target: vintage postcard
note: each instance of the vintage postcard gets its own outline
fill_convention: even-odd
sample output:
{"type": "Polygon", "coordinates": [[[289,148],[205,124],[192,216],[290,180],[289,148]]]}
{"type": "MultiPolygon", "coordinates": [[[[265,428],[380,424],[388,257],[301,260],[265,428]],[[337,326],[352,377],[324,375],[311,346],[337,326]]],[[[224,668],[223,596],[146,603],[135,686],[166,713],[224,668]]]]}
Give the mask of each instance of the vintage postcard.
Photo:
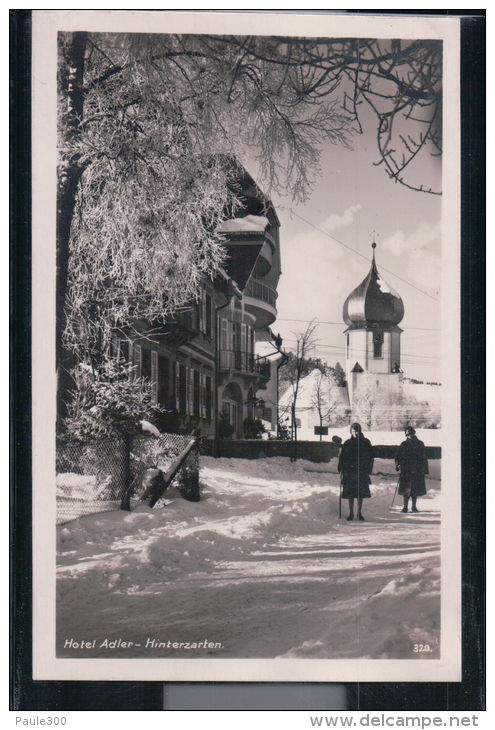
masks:
{"type": "Polygon", "coordinates": [[[460,256],[459,19],[285,12],[33,11],[33,654],[35,679],[207,681],[461,681],[460,256]]]}

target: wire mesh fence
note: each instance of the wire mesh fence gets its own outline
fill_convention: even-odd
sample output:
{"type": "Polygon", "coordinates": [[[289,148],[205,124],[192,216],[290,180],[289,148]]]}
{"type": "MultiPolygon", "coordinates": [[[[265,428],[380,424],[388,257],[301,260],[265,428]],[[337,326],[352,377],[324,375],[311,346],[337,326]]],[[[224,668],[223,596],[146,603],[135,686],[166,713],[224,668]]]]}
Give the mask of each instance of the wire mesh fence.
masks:
{"type": "Polygon", "coordinates": [[[179,434],[163,434],[159,437],[141,435],[87,442],[66,441],[58,443],[56,466],[57,523],[63,523],[83,515],[116,509],[130,509],[138,503],[142,494],[143,479],[147,470],[158,469],[162,471],[166,482],[173,477],[171,484],[177,488],[186,500],[199,501],[199,465],[197,444],[191,436],[179,434]],[[180,457],[191,446],[182,463],[180,457]]]}

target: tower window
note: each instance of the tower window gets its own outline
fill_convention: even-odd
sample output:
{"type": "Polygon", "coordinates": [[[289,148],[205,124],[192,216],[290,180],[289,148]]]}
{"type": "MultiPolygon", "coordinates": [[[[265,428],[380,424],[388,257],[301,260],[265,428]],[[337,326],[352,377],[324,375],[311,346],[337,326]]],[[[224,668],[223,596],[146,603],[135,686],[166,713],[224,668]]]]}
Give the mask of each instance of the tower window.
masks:
{"type": "Polygon", "coordinates": [[[383,344],[384,338],[383,332],[373,332],[373,353],[375,359],[381,359],[383,356],[382,352],[383,348],[383,344]]]}

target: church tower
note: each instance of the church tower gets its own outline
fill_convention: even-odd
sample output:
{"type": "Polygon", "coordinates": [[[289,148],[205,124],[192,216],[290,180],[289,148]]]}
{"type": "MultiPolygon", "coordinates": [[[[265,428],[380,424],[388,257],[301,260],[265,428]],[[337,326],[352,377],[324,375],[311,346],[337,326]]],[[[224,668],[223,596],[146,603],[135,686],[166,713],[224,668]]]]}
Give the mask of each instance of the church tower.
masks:
{"type": "Polygon", "coordinates": [[[376,405],[377,409],[401,403],[402,377],[400,357],[400,336],[402,331],[398,326],[404,315],[404,307],[401,297],[380,277],[375,260],[376,242],[372,243],[373,252],[371,268],[367,276],[347,298],[343,308],[343,319],[347,326],[345,332],[347,340],[346,351],[346,373],[349,400],[352,411],[366,400],[376,405]]]}

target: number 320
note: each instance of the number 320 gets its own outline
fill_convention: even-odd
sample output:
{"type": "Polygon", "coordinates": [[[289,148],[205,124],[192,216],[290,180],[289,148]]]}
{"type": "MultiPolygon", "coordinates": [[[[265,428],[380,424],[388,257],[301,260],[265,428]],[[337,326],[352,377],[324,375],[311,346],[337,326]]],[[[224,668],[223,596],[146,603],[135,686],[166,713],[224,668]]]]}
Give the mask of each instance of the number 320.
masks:
{"type": "Polygon", "coordinates": [[[414,653],[419,653],[430,652],[431,648],[429,644],[414,644],[413,649],[414,653]]]}

